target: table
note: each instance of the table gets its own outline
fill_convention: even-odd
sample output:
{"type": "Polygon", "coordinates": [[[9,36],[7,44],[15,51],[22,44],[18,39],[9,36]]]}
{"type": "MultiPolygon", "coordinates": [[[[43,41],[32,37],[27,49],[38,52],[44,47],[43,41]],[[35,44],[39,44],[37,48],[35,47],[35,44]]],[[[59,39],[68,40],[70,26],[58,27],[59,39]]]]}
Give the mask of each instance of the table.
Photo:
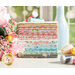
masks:
{"type": "Polygon", "coordinates": [[[60,56],[57,57],[59,58],[15,58],[14,63],[10,66],[8,66],[6,65],[1,62],[0,63],[0,68],[75,68],[75,65],[61,64],[60,61],[60,56]]]}

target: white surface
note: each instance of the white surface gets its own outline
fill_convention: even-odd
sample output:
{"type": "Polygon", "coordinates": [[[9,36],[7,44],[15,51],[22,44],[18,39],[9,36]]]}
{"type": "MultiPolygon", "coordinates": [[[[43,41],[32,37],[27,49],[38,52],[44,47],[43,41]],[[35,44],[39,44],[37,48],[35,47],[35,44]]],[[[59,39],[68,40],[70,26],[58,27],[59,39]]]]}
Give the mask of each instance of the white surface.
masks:
{"type": "Polygon", "coordinates": [[[14,63],[10,66],[8,66],[4,64],[1,62],[0,63],[0,68],[75,68],[75,65],[62,64],[60,63],[59,58],[15,58],[14,63]]]}

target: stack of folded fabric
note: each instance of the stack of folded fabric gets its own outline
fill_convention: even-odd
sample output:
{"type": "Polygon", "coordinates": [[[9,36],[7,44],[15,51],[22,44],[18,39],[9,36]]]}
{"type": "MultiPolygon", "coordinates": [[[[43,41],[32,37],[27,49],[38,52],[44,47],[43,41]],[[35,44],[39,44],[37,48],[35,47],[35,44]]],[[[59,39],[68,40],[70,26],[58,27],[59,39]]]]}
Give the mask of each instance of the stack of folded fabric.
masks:
{"type": "Polygon", "coordinates": [[[58,45],[57,47],[58,42],[57,41],[58,37],[57,30],[58,26],[57,28],[57,22],[39,22],[41,23],[35,22],[37,23],[19,23],[18,28],[18,36],[20,40],[19,44],[22,44],[25,48],[24,53],[18,53],[18,57],[49,57],[47,58],[51,57],[56,58],[57,56],[57,51],[58,45]]]}

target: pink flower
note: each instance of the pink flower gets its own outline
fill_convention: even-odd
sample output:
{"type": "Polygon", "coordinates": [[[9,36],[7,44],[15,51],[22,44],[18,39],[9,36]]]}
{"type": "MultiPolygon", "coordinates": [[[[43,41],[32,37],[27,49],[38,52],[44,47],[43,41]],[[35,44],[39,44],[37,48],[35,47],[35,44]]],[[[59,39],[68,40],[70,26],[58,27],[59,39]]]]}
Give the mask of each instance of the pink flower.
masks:
{"type": "Polygon", "coordinates": [[[13,37],[12,46],[9,47],[9,52],[10,50],[12,54],[15,55],[19,52],[24,52],[24,46],[18,44],[19,39],[18,39],[16,34],[14,33],[13,32],[13,37]]]}
{"type": "Polygon", "coordinates": [[[9,49],[13,55],[15,55],[19,52],[24,52],[24,47],[22,45],[16,44],[12,44],[12,48],[11,46],[9,49]]]}
{"type": "Polygon", "coordinates": [[[10,18],[9,13],[8,15],[6,7],[4,7],[0,6],[0,26],[2,26],[2,27],[8,23],[8,21],[10,18]]]}
{"type": "Polygon", "coordinates": [[[7,10],[6,7],[0,6],[0,12],[3,16],[4,12],[5,14],[7,10]]]}

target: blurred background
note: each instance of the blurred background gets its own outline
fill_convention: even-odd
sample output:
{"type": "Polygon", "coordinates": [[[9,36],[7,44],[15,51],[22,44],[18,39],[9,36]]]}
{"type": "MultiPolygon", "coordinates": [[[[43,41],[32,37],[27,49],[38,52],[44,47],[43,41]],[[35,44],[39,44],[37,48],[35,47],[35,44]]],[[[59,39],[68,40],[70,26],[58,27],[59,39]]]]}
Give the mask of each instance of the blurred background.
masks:
{"type": "MultiPolygon", "coordinates": [[[[37,18],[40,18],[45,20],[46,21],[55,21],[56,15],[56,10],[57,12],[56,7],[57,6],[6,6],[9,14],[10,14],[11,18],[17,22],[21,22],[26,20],[32,13],[34,11],[36,11],[38,14],[37,18]]],[[[66,6],[64,7],[65,9],[65,17],[70,29],[70,44],[71,42],[74,46],[75,44],[75,6],[66,6]]]]}

